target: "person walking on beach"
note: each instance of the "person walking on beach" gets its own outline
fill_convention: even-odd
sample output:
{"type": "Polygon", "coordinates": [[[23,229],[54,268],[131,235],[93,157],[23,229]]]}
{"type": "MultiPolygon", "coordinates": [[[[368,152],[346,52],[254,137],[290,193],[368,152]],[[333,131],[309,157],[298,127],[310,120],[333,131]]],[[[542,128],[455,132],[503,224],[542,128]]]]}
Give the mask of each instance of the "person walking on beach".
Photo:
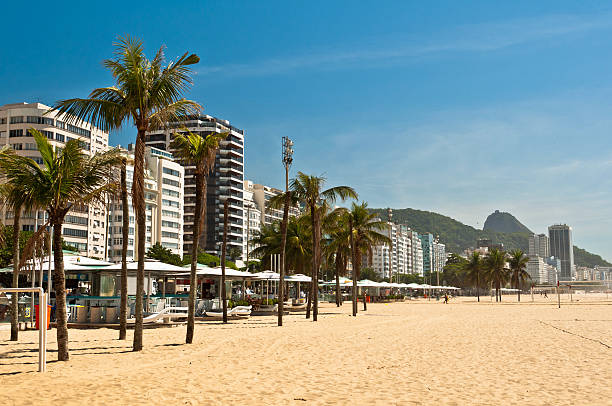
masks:
{"type": "Polygon", "coordinates": [[[548,298],[547,293],[548,292],[544,291],[544,298],[548,298]]]}
{"type": "Polygon", "coordinates": [[[447,304],[448,304],[448,302],[449,298],[447,293],[445,293],[444,299],[444,303],[447,304]]]}

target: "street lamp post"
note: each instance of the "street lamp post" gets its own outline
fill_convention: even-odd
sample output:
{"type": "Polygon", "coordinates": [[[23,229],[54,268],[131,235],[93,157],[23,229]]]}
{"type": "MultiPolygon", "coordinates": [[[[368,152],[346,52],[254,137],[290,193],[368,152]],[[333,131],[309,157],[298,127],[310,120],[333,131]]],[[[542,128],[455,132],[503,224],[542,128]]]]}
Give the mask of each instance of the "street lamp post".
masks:
{"type": "Polygon", "coordinates": [[[289,184],[289,169],[293,160],[293,141],[285,136],[282,139],[282,161],[285,168],[285,195],[283,211],[283,218],[281,226],[281,253],[280,264],[278,312],[278,326],[282,326],[282,320],[284,308],[284,278],[286,271],[286,238],[287,234],[288,212],[290,203],[289,184]]]}

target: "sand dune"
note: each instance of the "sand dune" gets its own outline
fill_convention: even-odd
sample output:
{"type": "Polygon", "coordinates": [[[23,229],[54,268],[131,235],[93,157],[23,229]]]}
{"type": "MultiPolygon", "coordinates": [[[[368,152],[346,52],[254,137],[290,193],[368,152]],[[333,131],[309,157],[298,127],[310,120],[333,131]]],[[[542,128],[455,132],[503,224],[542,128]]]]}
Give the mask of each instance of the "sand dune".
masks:
{"type": "MultiPolygon", "coordinates": [[[[287,316],[283,328],[275,327],[275,317],[258,317],[224,326],[217,322],[197,324],[194,345],[183,345],[185,326],[145,330],[145,351],[131,353],[131,341],[119,342],[115,330],[70,330],[71,361],[67,363],[50,362],[46,374],[37,374],[37,332],[22,333],[20,344],[8,343],[9,331],[0,331],[0,405],[56,404],[77,405],[142,404],[330,404],[430,404],[463,405],[469,404],[592,405],[612,404],[612,302],[587,303],[584,299],[557,309],[551,299],[517,304],[515,297],[504,297],[505,303],[498,305],[490,303],[488,298],[478,305],[473,298],[455,299],[450,305],[424,300],[389,304],[373,304],[356,318],[350,317],[350,302],[338,310],[334,305],[323,304],[320,322],[313,323],[298,315],[287,316]]],[[[49,349],[56,349],[54,330],[50,336],[49,349]]],[[[54,360],[57,353],[50,352],[47,359],[54,360]]]]}

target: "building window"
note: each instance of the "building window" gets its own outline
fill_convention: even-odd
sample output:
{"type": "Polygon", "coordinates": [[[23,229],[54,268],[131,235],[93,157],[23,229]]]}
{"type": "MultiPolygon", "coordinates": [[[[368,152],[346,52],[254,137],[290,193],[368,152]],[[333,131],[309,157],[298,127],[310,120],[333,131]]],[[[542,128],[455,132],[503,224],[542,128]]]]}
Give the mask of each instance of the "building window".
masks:
{"type": "Polygon", "coordinates": [[[23,116],[15,116],[10,118],[10,123],[13,124],[23,123],[23,116]]]}
{"type": "Polygon", "coordinates": [[[17,150],[22,150],[22,144],[20,143],[16,144],[11,144],[12,149],[17,150]]]}
{"type": "Polygon", "coordinates": [[[55,135],[56,139],[55,137],[56,140],[61,142],[65,142],[65,136],[63,134],[57,133],[55,135]]]}
{"type": "Polygon", "coordinates": [[[163,173],[178,177],[180,178],[181,176],[180,172],[166,167],[163,168],[163,173]]]}
{"type": "Polygon", "coordinates": [[[87,230],[74,229],[70,228],[64,228],[63,231],[63,235],[74,237],[83,238],[87,238],[88,233],[87,230]]]}
{"type": "Polygon", "coordinates": [[[175,197],[179,197],[179,192],[171,190],[170,190],[163,188],[162,190],[162,194],[165,195],[175,197]]]}
{"type": "Polygon", "coordinates": [[[176,187],[180,187],[180,182],[166,178],[165,177],[162,179],[162,183],[168,185],[170,185],[176,187]]]}
{"type": "Polygon", "coordinates": [[[178,239],[178,233],[169,232],[165,231],[162,231],[162,237],[177,239],[178,239]]]}
{"type": "Polygon", "coordinates": [[[167,210],[162,210],[162,216],[164,216],[176,218],[180,218],[180,214],[176,212],[167,210]]]}
{"type": "Polygon", "coordinates": [[[22,137],[23,135],[23,129],[13,129],[9,130],[9,137],[22,137]]]}
{"type": "Polygon", "coordinates": [[[162,227],[177,228],[177,230],[180,226],[179,223],[170,221],[162,220],[162,227]]]}
{"type": "Polygon", "coordinates": [[[163,199],[162,200],[162,205],[164,206],[171,207],[180,208],[180,206],[179,202],[163,199]]]}
{"type": "Polygon", "coordinates": [[[166,248],[173,249],[178,249],[178,244],[176,243],[162,242],[162,246],[166,248]]]}

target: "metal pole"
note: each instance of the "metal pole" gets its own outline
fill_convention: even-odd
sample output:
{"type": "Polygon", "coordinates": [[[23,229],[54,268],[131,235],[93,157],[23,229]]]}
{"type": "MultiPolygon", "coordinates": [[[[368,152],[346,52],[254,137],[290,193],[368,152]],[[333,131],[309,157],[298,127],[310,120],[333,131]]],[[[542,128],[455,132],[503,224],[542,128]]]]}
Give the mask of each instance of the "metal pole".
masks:
{"type": "Polygon", "coordinates": [[[45,294],[41,287],[34,287],[32,288],[8,288],[0,289],[0,293],[3,292],[15,293],[24,292],[39,293],[39,366],[38,372],[44,372],[46,369],[46,324],[47,302],[45,294]]]}

